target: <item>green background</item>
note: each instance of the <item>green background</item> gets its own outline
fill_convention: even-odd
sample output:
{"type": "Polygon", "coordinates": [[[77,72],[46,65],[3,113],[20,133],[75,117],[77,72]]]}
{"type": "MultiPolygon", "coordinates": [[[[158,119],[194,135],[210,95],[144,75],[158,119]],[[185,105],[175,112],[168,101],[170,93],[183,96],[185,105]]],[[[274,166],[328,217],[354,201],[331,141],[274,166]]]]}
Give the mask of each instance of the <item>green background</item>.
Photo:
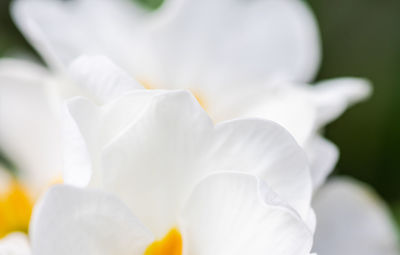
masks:
{"type": "MultiPolygon", "coordinates": [[[[353,76],[366,77],[374,83],[374,93],[371,99],[352,108],[339,119],[326,128],[326,135],[339,146],[342,154],[334,174],[343,174],[353,176],[370,184],[388,202],[400,221],[400,107],[400,0],[337,0],[333,1],[313,0],[307,0],[314,12],[319,23],[322,38],[323,52],[323,62],[317,80],[342,76],[353,76]]],[[[32,53],[33,49],[28,45],[11,21],[8,10],[9,0],[1,0],[0,5],[0,55],[8,55],[21,50],[32,53]]],[[[149,9],[157,7],[163,0],[136,0],[149,9]]],[[[5,161],[0,155],[0,161],[5,161]]]]}

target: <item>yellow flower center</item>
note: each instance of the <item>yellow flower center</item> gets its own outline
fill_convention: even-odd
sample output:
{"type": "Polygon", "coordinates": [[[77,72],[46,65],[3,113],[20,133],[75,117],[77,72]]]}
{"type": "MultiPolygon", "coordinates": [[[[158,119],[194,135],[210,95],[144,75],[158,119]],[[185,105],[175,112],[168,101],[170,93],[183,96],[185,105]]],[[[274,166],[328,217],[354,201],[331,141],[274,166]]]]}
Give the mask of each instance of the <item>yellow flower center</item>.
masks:
{"type": "Polygon", "coordinates": [[[27,233],[28,230],[30,217],[32,212],[33,202],[29,196],[24,188],[17,181],[13,181],[8,190],[0,195],[0,239],[11,232],[17,231],[21,231],[27,233]]]}
{"type": "Polygon", "coordinates": [[[182,255],[182,238],[180,233],[176,228],[172,228],[169,232],[163,239],[153,242],[146,250],[144,254],[145,255],[182,255]]]}

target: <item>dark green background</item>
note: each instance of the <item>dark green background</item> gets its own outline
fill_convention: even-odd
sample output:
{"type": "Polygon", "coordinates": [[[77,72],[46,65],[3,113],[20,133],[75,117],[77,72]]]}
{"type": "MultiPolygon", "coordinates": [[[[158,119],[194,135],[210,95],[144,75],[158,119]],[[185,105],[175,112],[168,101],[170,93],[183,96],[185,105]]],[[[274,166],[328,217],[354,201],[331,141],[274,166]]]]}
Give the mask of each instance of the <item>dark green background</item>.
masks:
{"type": "MultiPolygon", "coordinates": [[[[336,143],[341,150],[341,157],[335,173],[353,176],[372,185],[377,191],[391,206],[400,218],[400,78],[400,0],[338,0],[332,1],[310,0],[308,1],[315,13],[319,22],[322,37],[323,49],[323,61],[317,80],[341,76],[356,76],[369,78],[374,83],[374,95],[369,101],[360,104],[350,109],[338,120],[327,127],[326,131],[327,137],[336,143]]],[[[7,55],[18,50],[33,52],[32,48],[27,44],[11,21],[8,11],[9,0],[1,0],[0,5],[0,55],[7,55]]],[[[136,0],[151,9],[159,5],[162,0],[136,0]]]]}

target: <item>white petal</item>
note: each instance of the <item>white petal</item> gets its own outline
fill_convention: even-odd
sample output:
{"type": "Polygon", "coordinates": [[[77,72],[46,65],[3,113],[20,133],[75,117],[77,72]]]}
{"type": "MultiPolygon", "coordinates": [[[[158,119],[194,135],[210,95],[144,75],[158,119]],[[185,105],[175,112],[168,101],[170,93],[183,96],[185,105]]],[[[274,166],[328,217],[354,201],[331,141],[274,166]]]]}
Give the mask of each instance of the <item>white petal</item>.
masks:
{"type": "Polygon", "coordinates": [[[15,232],[13,233],[8,235],[0,240],[0,254],[3,255],[29,255],[32,253],[31,252],[27,236],[26,235],[22,233],[15,232]]]}
{"type": "Polygon", "coordinates": [[[110,195],[96,191],[79,189],[67,186],[56,186],[49,191],[35,209],[30,229],[30,234],[33,253],[43,255],[65,255],[69,254],[80,255],[107,255],[111,254],[132,255],[142,255],[148,244],[152,242],[152,236],[144,226],[132,215],[130,210],[122,203],[110,195]]]}
{"type": "Polygon", "coordinates": [[[84,98],[75,98],[68,101],[64,116],[63,129],[64,151],[64,182],[68,184],[84,187],[91,181],[94,167],[98,166],[99,144],[99,127],[100,111],[92,102],[84,98]]]}
{"type": "Polygon", "coordinates": [[[389,211],[383,203],[369,187],[351,180],[352,179],[338,178],[330,181],[318,191],[314,202],[314,206],[317,216],[317,229],[315,235],[315,244],[314,249],[318,254],[333,255],[393,255],[400,254],[394,224],[390,218],[389,211]]]}
{"type": "Polygon", "coordinates": [[[99,56],[93,57],[81,56],[72,63],[70,67],[70,72],[72,76],[80,85],[86,94],[100,104],[103,104],[113,100],[135,89],[142,89],[144,88],[130,76],[113,64],[110,60],[105,57],[99,56]]]}
{"type": "Polygon", "coordinates": [[[207,135],[213,128],[211,121],[192,97],[187,92],[169,92],[171,93],[155,97],[141,118],[127,127],[125,132],[115,139],[115,141],[105,148],[104,171],[102,175],[106,188],[118,194],[130,207],[140,219],[156,233],[157,237],[162,237],[176,222],[176,218],[180,205],[191,189],[194,181],[201,177],[203,173],[198,167],[204,150],[201,145],[208,142],[203,139],[210,139],[207,135]],[[140,194],[140,196],[132,196],[132,194],[140,194]]]}
{"type": "Polygon", "coordinates": [[[312,243],[312,235],[304,222],[280,200],[278,196],[256,178],[250,175],[235,173],[223,173],[209,176],[198,184],[185,205],[179,226],[182,231],[183,237],[184,254],[206,255],[213,254],[229,255],[244,254],[260,255],[265,254],[297,255],[309,254],[312,243]]]}
{"type": "Polygon", "coordinates": [[[333,170],[337,162],[339,155],[338,147],[326,139],[319,135],[316,135],[306,144],[305,149],[310,163],[311,175],[312,177],[314,190],[318,189],[319,186],[323,184],[328,176],[333,170]]]}
{"type": "Polygon", "coordinates": [[[318,111],[318,123],[320,127],[334,120],[338,117],[351,105],[367,98],[372,93],[372,86],[368,80],[356,78],[338,78],[324,81],[317,83],[311,92],[311,98],[316,104],[318,111]]]}
{"type": "Polygon", "coordinates": [[[104,161],[101,174],[105,187],[118,195],[136,214],[148,226],[161,238],[176,223],[176,216],[184,200],[196,182],[208,172],[227,170],[251,172],[259,175],[303,215],[308,213],[311,191],[311,182],[304,153],[289,134],[281,127],[271,122],[259,120],[234,121],[214,126],[206,113],[189,93],[181,91],[156,95],[139,118],[135,119],[104,150],[104,161]],[[139,196],[132,196],[132,194],[142,194],[139,196]]]}
{"type": "Polygon", "coordinates": [[[304,2],[294,0],[269,0],[265,1],[209,0],[187,0],[182,2],[182,6],[165,22],[154,30],[137,54],[139,56],[135,74],[140,75],[140,80],[144,80],[158,88],[183,88],[187,87],[201,89],[205,86],[219,86],[223,84],[230,84],[233,88],[237,85],[246,85],[258,84],[270,78],[281,78],[298,81],[309,81],[314,75],[319,63],[319,40],[316,25],[312,14],[304,2]]]}
{"type": "Polygon", "coordinates": [[[232,102],[236,101],[236,106],[239,106],[239,109],[232,107],[231,111],[235,111],[234,117],[255,117],[272,120],[278,123],[284,127],[295,137],[297,142],[303,146],[316,130],[316,122],[317,114],[315,105],[309,100],[304,88],[301,84],[279,83],[279,82],[267,88],[254,89],[252,94],[246,96],[245,98],[247,87],[236,91],[236,95],[232,98],[232,102]]]}
{"type": "Polygon", "coordinates": [[[130,36],[141,21],[143,17],[143,11],[136,8],[130,1],[118,0],[94,0],[64,1],[58,0],[54,1],[48,0],[19,0],[13,2],[12,15],[16,23],[22,31],[44,58],[50,66],[60,69],[64,68],[74,59],[83,54],[88,54],[93,55],[102,54],[114,56],[119,60],[125,61],[126,54],[132,45],[130,36]]]}
{"type": "Polygon", "coordinates": [[[255,174],[263,180],[285,200],[293,207],[297,210],[300,215],[305,218],[309,212],[310,207],[311,187],[311,180],[306,155],[287,131],[273,122],[255,119],[237,120],[226,122],[217,125],[215,131],[213,145],[208,149],[212,154],[207,161],[211,166],[214,171],[241,171],[255,174]]]}
{"type": "Polygon", "coordinates": [[[142,26],[143,16],[129,1],[91,0],[64,2],[60,1],[26,1],[20,0],[14,5],[13,12],[14,18],[21,29],[51,65],[61,67],[81,54],[99,54],[106,55],[131,72],[158,88],[174,87],[201,86],[212,83],[241,84],[249,84],[258,83],[272,76],[299,81],[309,81],[314,76],[319,63],[319,38],[317,28],[312,13],[302,1],[292,0],[274,0],[250,2],[227,0],[216,2],[212,0],[194,1],[176,1],[182,6],[174,7],[172,13],[159,13],[160,24],[165,25],[148,33],[147,27],[142,26]],[[103,19],[106,12],[108,19],[103,19]],[[147,30],[144,34],[139,29],[147,30]]]}
{"type": "MultiPolygon", "coordinates": [[[[109,143],[129,126],[133,122],[140,117],[142,113],[155,95],[158,95],[167,92],[155,90],[135,90],[118,99],[101,107],[99,107],[87,99],[80,97],[71,99],[67,103],[67,111],[64,120],[64,150],[65,154],[64,159],[64,181],[69,184],[83,187],[90,183],[94,185],[100,181],[100,177],[101,171],[100,156],[102,148],[109,143]]],[[[99,81],[98,86],[103,85],[102,81],[99,81]]]]}
{"type": "Polygon", "coordinates": [[[48,90],[50,85],[57,85],[55,84],[48,84],[49,80],[49,75],[43,68],[27,62],[15,60],[2,60],[0,63],[0,147],[4,152],[15,164],[21,172],[23,179],[27,181],[33,188],[38,190],[44,186],[48,185],[50,181],[59,178],[62,170],[61,161],[60,132],[58,118],[56,112],[52,104],[53,99],[48,90]]]}

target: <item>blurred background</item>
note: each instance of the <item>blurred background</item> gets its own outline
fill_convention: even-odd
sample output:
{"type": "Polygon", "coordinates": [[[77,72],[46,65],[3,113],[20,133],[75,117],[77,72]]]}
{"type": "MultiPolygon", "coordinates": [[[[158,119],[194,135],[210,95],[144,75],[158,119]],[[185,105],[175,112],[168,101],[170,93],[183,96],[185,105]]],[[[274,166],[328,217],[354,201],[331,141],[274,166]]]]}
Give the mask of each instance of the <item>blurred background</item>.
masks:
{"type": "MultiPolygon", "coordinates": [[[[366,77],[374,83],[374,93],[372,98],[366,102],[357,105],[350,109],[339,119],[326,128],[326,136],[337,144],[341,151],[341,157],[334,174],[350,175],[371,185],[389,204],[396,219],[400,224],[400,0],[337,0],[333,1],[307,0],[313,10],[319,23],[323,48],[323,61],[316,80],[342,76],[353,76],[366,77]]],[[[34,51],[24,39],[12,22],[9,13],[9,0],[0,0],[0,56],[15,55],[18,51],[36,55],[34,51]]],[[[146,8],[153,9],[160,5],[163,0],[131,0],[140,3],[146,8]]],[[[7,164],[12,164],[0,154],[0,163],[7,164]]]]}

